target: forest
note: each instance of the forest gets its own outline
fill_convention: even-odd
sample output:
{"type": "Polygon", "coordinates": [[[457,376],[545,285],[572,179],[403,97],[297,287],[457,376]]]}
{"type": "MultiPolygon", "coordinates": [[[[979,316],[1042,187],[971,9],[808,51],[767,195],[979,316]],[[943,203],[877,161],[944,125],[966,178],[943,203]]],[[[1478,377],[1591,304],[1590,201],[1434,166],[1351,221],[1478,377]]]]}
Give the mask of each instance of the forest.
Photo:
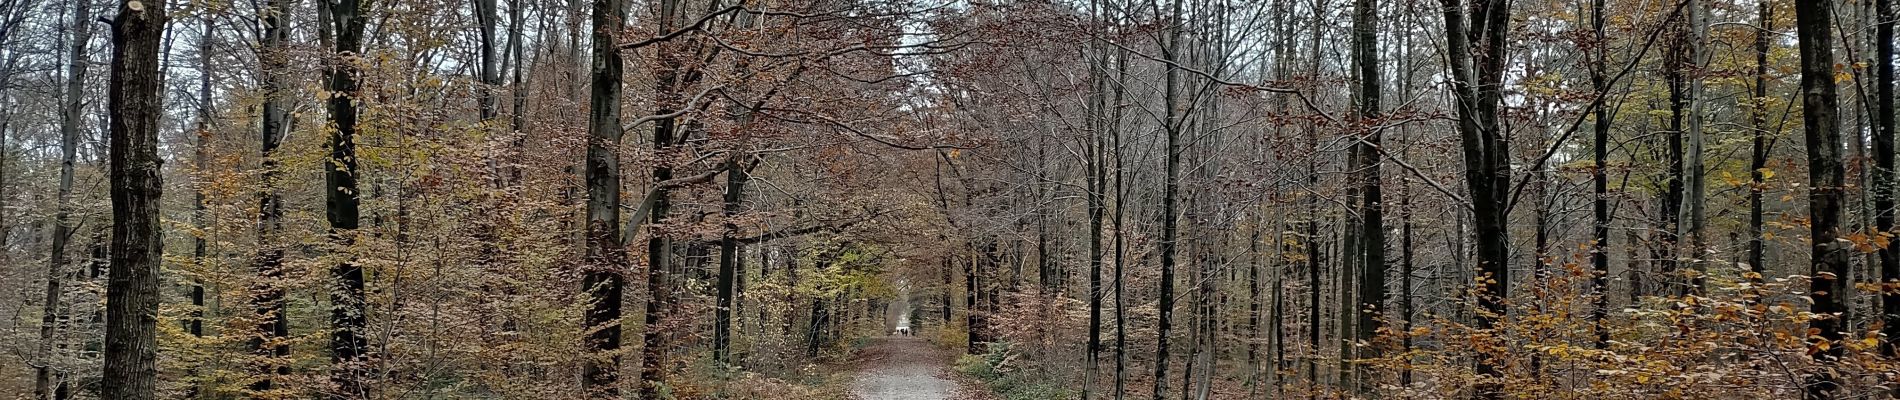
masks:
{"type": "Polygon", "coordinates": [[[1900,241],[1896,241],[1896,0],[0,0],[0,399],[976,399],[1900,399],[1900,241]]]}

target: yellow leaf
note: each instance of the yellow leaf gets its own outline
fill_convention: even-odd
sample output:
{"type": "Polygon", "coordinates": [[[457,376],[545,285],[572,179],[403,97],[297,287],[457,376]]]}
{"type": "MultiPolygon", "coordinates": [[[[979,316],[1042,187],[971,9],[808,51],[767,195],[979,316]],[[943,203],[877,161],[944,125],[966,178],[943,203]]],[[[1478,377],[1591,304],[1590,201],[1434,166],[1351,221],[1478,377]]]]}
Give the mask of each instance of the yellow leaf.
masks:
{"type": "Polygon", "coordinates": [[[1772,178],[1774,175],[1774,171],[1766,167],[1758,169],[1758,172],[1762,175],[1762,179],[1765,180],[1772,178]]]}

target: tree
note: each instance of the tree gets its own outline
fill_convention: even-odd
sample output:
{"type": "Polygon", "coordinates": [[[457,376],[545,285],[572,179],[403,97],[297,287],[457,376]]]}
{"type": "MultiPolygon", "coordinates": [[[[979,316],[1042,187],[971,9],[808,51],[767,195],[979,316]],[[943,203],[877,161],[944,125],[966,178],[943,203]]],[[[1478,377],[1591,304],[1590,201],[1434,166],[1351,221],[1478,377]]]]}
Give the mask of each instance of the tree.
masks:
{"type": "Polygon", "coordinates": [[[105,398],[135,400],[156,399],[158,344],[156,338],[159,299],[159,265],[162,257],[163,241],[159,220],[162,183],[157,145],[163,104],[160,95],[159,44],[167,22],[165,1],[123,0],[113,24],[112,78],[108,93],[112,112],[110,119],[111,198],[113,221],[110,264],[106,301],[105,356],[101,395],[105,398]]]}
{"type": "MultiPolygon", "coordinates": [[[[1894,53],[1894,28],[1896,16],[1892,0],[1878,0],[1876,4],[1879,20],[1875,27],[1876,45],[1877,115],[1872,137],[1873,172],[1873,186],[1869,188],[1874,205],[1876,234],[1889,235],[1894,233],[1896,183],[1900,178],[1900,170],[1896,170],[1895,160],[1894,53]]],[[[1900,357],[1900,310],[1900,246],[1888,245],[1879,249],[1879,266],[1884,284],[1880,301],[1883,307],[1883,335],[1882,350],[1888,357],[1900,357]]],[[[1895,395],[1900,395],[1900,389],[1896,389],[1895,395]]]]}
{"type": "MultiPolygon", "coordinates": [[[[1842,281],[1849,273],[1848,245],[1840,242],[1845,196],[1845,168],[1841,159],[1842,137],[1838,127],[1837,89],[1834,82],[1831,31],[1831,0],[1796,2],[1795,8],[1800,62],[1804,133],[1809,171],[1810,255],[1810,283],[1811,311],[1818,316],[1809,322],[1809,329],[1814,332],[1809,338],[1813,356],[1818,362],[1827,363],[1844,356],[1841,314],[1846,311],[1841,296],[1845,286],[1842,281]]],[[[1820,369],[1808,378],[1806,392],[1808,399],[1832,399],[1839,388],[1836,375],[1820,369]]]]}
{"type": "MultiPolygon", "coordinates": [[[[614,38],[624,20],[623,4],[618,0],[594,0],[592,7],[592,58],[585,179],[587,191],[586,231],[587,267],[581,289],[588,306],[583,323],[587,358],[581,373],[583,393],[591,398],[615,398],[619,396],[618,380],[621,306],[626,260],[619,232],[620,206],[620,170],[616,150],[623,134],[620,126],[621,60],[614,38]]],[[[664,251],[650,253],[649,270],[658,271],[665,265],[664,251]]],[[[654,308],[649,306],[647,331],[653,331],[654,308]]],[[[655,205],[655,215],[663,215],[665,198],[655,205]]],[[[643,373],[642,398],[648,398],[646,377],[643,373]]]]}
{"type": "MultiPolygon", "coordinates": [[[[1507,221],[1510,174],[1509,149],[1498,115],[1505,55],[1505,40],[1509,9],[1505,0],[1476,0],[1467,16],[1462,0],[1442,0],[1449,67],[1458,119],[1457,125],[1470,204],[1477,238],[1477,260],[1481,281],[1477,327],[1483,329],[1495,328],[1507,311],[1503,300],[1509,293],[1509,258],[1507,221]]],[[[1480,375],[1500,376],[1499,366],[1482,355],[1476,369],[1480,375]]],[[[1498,397],[1497,387],[1478,388],[1477,395],[1482,398],[1498,397]]]]}
{"type": "Polygon", "coordinates": [[[249,341],[252,351],[261,358],[259,368],[260,378],[250,384],[250,389],[260,396],[274,388],[281,376],[290,374],[289,318],[284,306],[283,265],[285,254],[280,233],[283,229],[283,202],[275,186],[279,175],[278,149],[288,132],[290,55],[288,45],[288,21],[290,6],[288,0],[271,0],[266,3],[266,9],[259,17],[263,28],[257,52],[261,90],[264,97],[260,117],[260,189],[257,195],[256,235],[258,243],[254,269],[258,278],[252,289],[252,305],[256,313],[256,331],[249,341]]]}
{"type": "Polygon", "coordinates": [[[43,309],[37,355],[40,365],[35,368],[35,397],[41,399],[55,399],[56,385],[65,385],[56,382],[50,361],[54,345],[54,336],[60,313],[59,307],[68,256],[67,246],[72,235],[71,206],[84,97],[84,82],[88,72],[90,31],[93,22],[90,18],[92,3],[86,0],[74,1],[73,35],[68,64],[68,76],[63,94],[62,113],[60,127],[60,168],[53,236],[50,245],[51,253],[47,267],[43,309]]]}
{"type": "Polygon", "coordinates": [[[1184,105],[1180,104],[1180,73],[1177,61],[1181,51],[1182,33],[1182,4],[1185,0],[1170,1],[1172,19],[1176,22],[1170,24],[1162,44],[1163,56],[1167,63],[1163,93],[1164,110],[1162,128],[1165,135],[1165,176],[1163,180],[1161,214],[1161,238],[1157,244],[1160,260],[1159,290],[1157,298],[1160,314],[1157,327],[1156,359],[1152,398],[1166,399],[1168,365],[1171,360],[1169,356],[1169,337],[1172,326],[1174,302],[1174,277],[1177,254],[1178,226],[1177,203],[1183,125],[1187,117],[1179,114],[1184,105]]]}
{"type": "MultiPolygon", "coordinates": [[[[1382,325],[1386,296],[1385,228],[1383,222],[1383,197],[1381,189],[1382,135],[1378,126],[1381,110],[1382,85],[1378,52],[1379,17],[1377,0],[1357,0],[1355,7],[1353,48],[1358,78],[1356,95],[1359,129],[1365,130],[1364,137],[1356,146],[1360,184],[1363,203],[1359,205],[1361,221],[1360,246],[1364,256],[1359,280],[1355,342],[1369,342],[1375,340],[1382,325]]],[[[1365,358],[1378,358],[1381,354],[1377,345],[1365,348],[1359,356],[1365,358]]],[[[1365,375],[1363,366],[1361,376],[1365,375]]]]}
{"type": "Polygon", "coordinates": [[[360,82],[363,36],[369,17],[366,3],[361,0],[331,0],[328,4],[336,46],[331,67],[327,72],[329,96],[327,104],[333,129],[329,146],[330,151],[325,177],[326,218],[332,243],[346,255],[329,269],[333,285],[330,295],[332,305],[330,342],[331,360],[336,370],[331,378],[338,388],[333,397],[341,399],[367,398],[370,394],[364,385],[363,364],[367,358],[367,344],[364,337],[367,320],[364,270],[353,254],[360,217],[356,140],[358,133],[358,100],[362,95],[360,82]]]}

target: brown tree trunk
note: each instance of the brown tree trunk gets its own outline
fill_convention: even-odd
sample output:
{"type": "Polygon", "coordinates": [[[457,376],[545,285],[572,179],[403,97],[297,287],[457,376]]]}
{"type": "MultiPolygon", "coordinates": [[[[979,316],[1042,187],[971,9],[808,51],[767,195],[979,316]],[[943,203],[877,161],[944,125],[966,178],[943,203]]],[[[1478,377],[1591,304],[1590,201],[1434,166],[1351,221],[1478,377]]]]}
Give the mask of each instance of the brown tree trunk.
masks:
{"type": "MultiPolygon", "coordinates": [[[[622,65],[615,39],[624,23],[624,9],[620,0],[594,0],[591,13],[592,39],[592,62],[587,151],[584,176],[587,194],[586,269],[581,288],[588,306],[583,323],[587,361],[583,364],[582,387],[587,398],[619,398],[618,372],[620,361],[622,303],[627,257],[620,237],[621,177],[618,151],[623,131],[620,125],[620,96],[622,92],[622,65]]],[[[667,252],[652,250],[649,277],[663,274],[667,252]]],[[[663,195],[653,209],[655,225],[659,223],[667,205],[663,195]]],[[[649,304],[646,330],[653,332],[658,313],[649,304]]],[[[655,336],[649,336],[648,350],[657,350],[655,336]]],[[[656,134],[656,146],[671,141],[656,134]]],[[[646,389],[650,384],[642,382],[642,398],[646,400],[646,389]]],[[[663,243],[663,239],[655,234],[654,242],[663,243]]],[[[671,177],[656,176],[657,182],[671,177]]]]}
{"type": "MultiPolygon", "coordinates": [[[[1362,202],[1359,206],[1362,225],[1360,229],[1360,249],[1363,253],[1362,271],[1358,279],[1358,303],[1355,310],[1357,331],[1353,341],[1372,342],[1382,325],[1382,315],[1386,298],[1385,239],[1381,177],[1382,134],[1377,126],[1380,122],[1382,86],[1378,53],[1378,0],[1358,0],[1355,9],[1353,46],[1358,75],[1357,101],[1360,129],[1366,129],[1364,140],[1357,143],[1362,202]]],[[[1375,359],[1381,356],[1379,346],[1362,347],[1357,357],[1375,359]]],[[[1370,379],[1370,369],[1359,363],[1357,370],[1358,379],[1370,379]]]]}
{"type": "Polygon", "coordinates": [[[58,384],[50,363],[52,357],[54,336],[59,317],[59,305],[68,258],[66,249],[72,235],[71,204],[82,113],[84,81],[88,71],[88,43],[90,39],[90,26],[94,23],[90,18],[92,2],[88,0],[77,0],[74,7],[73,36],[68,64],[68,78],[63,96],[60,145],[61,159],[59,185],[56,199],[53,234],[51,240],[51,252],[46,277],[39,347],[37,353],[38,364],[35,368],[35,398],[51,399],[58,384]]]}
{"type": "MultiPolygon", "coordinates": [[[[1831,1],[1827,0],[1796,1],[1797,38],[1800,51],[1804,133],[1809,169],[1809,201],[1811,246],[1810,263],[1812,311],[1820,317],[1809,322],[1810,329],[1818,333],[1810,337],[1811,344],[1818,348],[1811,353],[1817,361],[1830,364],[1844,354],[1841,314],[1846,311],[1840,297],[1845,288],[1842,281],[1849,273],[1848,246],[1840,241],[1844,204],[1845,169],[1841,159],[1842,135],[1838,128],[1837,89],[1834,82],[1831,28],[1831,1]]],[[[1836,377],[1824,368],[1807,379],[1806,392],[1808,399],[1833,399],[1839,388],[1836,377]]]]}
{"type": "Polygon", "coordinates": [[[256,224],[257,252],[254,257],[257,280],[251,289],[253,296],[251,300],[257,319],[256,330],[248,342],[254,354],[259,357],[257,370],[260,376],[249,385],[255,396],[268,397],[278,378],[289,373],[288,321],[284,306],[283,274],[282,267],[284,252],[278,233],[281,229],[282,203],[275,187],[278,174],[276,152],[285,133],[288,115],[287,99],[289,64],[287,14],[289,10],[289,0],[272,0],[267,3],[267,11],[260,16],[263,29],[258,54],[263,101],[260,118],[260,189],[257,194],[259,205],[256,224]]]}
{"type": "MultiPolygon", "coordinates": [[[[1506,0],[1478,0],[1469,7],[1469,20],[1476,24],[1467,26],[1466,7],[1461,0],[1442,0],[1446,25],[1447,47],[1454,97],[1457,103],[1458,128],[1477,239],[1477,262],[1482,284],[1478,304],[1484,311],[1476,319],[1478,329],[1489,329],[1495,326],[1507,312],[1504,299],[1509,295],[1508,199],[1510,176],[1509,145],[1498,119],[1509,9],[1506,0]]],[[[1488,355],[1480,355],[1476,368],[1477,373],[1495,378],[1502,377],[1501,366],[1488,355]]],[[[1487,383],[1473,393],[1480,398],[1498,398],[1502,387],[1487,383]]]]}
{"type": "Polygon", "coordinates": [[[329,234],[336,250],[348,255],[331,267],[332,286],[330,296],[332,304],[330,341],[331,361],[336,368],[330,379],[338,386],[333,398],[354,399],[370,397],[363,370],[367,345],[364,337],[366,320],[364,271],[353,255],[355,230],[359,227],[360,209],[355,142],[358,118],[357,100],[361,97],[358,62],[361,55],[364,30],[369,18],[368,3],[358,0],[333,0],[328,3],[335,36],[335,53],[329,76],[331,95],[327,104],[334,129],[330,143],[330,160],[326,164],[325,197],[329,234]]]}
{"type": "Polygon", "coordinates": [[[162,111],[159,43],[167,21],[165,0],[123,0],[113,23],[112,77],[109,90],[110,111],[110,168],[112,216],[111,262],[108,274],[104,360],[101,397],[128,400],[155,399],[159,270],[163,243],[159,218],[162,192],[161,163],[157,151],[162,111]]]}

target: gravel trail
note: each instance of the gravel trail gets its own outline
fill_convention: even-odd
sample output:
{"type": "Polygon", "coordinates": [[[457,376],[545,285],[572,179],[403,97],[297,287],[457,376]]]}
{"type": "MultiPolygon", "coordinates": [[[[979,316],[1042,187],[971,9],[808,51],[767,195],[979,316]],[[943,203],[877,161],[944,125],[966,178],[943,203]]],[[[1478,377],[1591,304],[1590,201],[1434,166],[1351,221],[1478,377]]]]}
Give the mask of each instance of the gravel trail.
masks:
{"type": "Polygon", "coordinates": [[[876,339],[860,353],[858,374],[851,390],[861,400],[945,400],[958,398],[958,383],[946,378],[951,372],[946,369],[948,358],[944,353],[922,338],[914,337],[893,336],[876,339]]]}

